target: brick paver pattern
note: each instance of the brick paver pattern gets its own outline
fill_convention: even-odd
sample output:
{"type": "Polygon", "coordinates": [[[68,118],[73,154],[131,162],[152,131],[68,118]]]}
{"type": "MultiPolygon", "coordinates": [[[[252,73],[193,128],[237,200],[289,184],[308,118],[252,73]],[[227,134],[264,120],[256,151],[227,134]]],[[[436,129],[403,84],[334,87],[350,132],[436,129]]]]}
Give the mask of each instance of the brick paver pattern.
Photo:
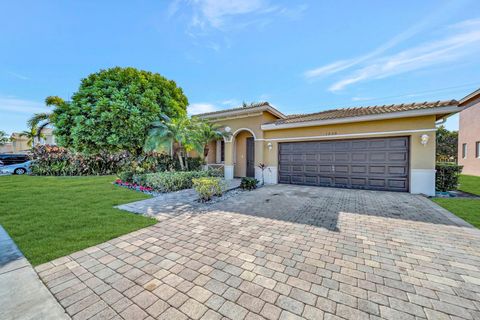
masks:
{"type": "Polygon", "coordinates": [[[191,212],[173,216],[155,225],[36,267],[40,277],[73,319],[364,319],[480,319],[480,232],[423,197],[408,194],[278,185],[240,194],[236,197],[213,205],[201,213],[191,212]]]}

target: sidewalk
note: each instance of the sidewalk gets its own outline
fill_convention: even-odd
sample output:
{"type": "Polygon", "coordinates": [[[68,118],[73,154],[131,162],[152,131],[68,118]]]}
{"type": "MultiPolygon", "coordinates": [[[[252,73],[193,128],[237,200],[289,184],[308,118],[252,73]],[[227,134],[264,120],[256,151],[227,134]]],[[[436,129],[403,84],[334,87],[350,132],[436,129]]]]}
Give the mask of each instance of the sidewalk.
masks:
{"type": "Polygon", "coordinates": [[[19,250],[13,241],[0,225],[0,319],[5,320],[22,320],[33,319],[37,320],[50,319],[71,319],[65,314],[64,310],[40,280],[30,264],[19,250]]]}

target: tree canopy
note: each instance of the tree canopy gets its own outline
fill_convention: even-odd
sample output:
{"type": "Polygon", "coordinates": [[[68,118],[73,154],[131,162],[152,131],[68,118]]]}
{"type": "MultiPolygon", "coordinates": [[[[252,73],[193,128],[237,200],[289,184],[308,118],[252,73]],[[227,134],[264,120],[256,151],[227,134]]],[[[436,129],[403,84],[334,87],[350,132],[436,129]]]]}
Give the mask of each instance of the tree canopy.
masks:
{"type": "Polygon", "coordinates": [[[115,67],[94,73],[82,80],[78,91],[74,93],[70,102],[66,102],[57,97],[51,97],[50,104],[56,107],[51,118],[55,128],[54,132],[59,144],[82,152],[93,153],[103,150],[113,151],[126,150],[139,154],[144,146],[151,124],[165,116],[173,119],[185,116],[188,99],[174,81],[165,78],[159,74],[132,68],[125,68],[115,67]]]}
{"type": "Polygon", "coordinates": [[[458,131],[449,131],[442,125],[437,128],[436,137],[436,155],[437,161],[442,162],[457,162],[458,138],[458,131]]]}

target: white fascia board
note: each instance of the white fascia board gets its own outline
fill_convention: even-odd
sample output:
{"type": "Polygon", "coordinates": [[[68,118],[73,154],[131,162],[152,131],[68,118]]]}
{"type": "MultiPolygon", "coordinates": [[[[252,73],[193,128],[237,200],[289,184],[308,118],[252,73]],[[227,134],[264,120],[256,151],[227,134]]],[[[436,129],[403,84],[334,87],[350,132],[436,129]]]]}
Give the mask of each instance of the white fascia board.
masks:
{"type": "Polygon", "coordinates": [[[225,111],[212,114],[210,114],[204,115],[200,114],[196,116],[207,119],[219,119],[236,116],[237,115],[257,115],[259,111],[260,112],[266,111],[282,119],[286,118],[286,116],[277,110],[270,106],[262,106],[262,107],[246,109],[230,110],[225,110],[225,111]]]}
{"type": "Polygon", "coordinates": [[[372,136],[399,135],[409,135],[413,133],[430,132],[435,132],[438,130],[435,128],[427,128],[423,129],[406,130],[394,131],[371,132],[361,133],[344,134],[328,135],[311,136],[295,137],[274,138],[258,139],[255,140],[262,141],[293,141],[316,140],[323,140],[325,139],[332,140],[340,138],[366,137],[372,136]]]}
{"type": "Polygon", "coordinates": [[[264,124],[260,125],[262,130],[273,130],[293,128],[302,127],[319,126],[335,124],[369,121],[391,119],[411,117],[430,115],[443,114],[456,113],[462,111],[463,107],[453,106],[449,106],[445,107],[440,107],[432,109],[427,109],[407,111],[389,113],[374,115],[360,116],[344,118],[324,120],[319,120],[300,122],[280,124],[276,125],[275,123],[264,124]]]}

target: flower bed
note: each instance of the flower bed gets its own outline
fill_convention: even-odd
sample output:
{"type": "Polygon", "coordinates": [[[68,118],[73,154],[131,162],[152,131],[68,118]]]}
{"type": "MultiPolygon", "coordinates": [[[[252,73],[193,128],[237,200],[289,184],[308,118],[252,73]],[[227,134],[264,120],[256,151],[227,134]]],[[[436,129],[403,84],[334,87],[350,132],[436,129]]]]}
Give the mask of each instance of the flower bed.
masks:
{"type": "Polygon", "coordinates": [[[154,188],[138,185],[137,184],[124,181],[120,180],[122,179],[116,179],[114,183],[115,185],[133,190],[141,192],[152,195],[156,195],[157,193],[152,189],[154,188]]]}

